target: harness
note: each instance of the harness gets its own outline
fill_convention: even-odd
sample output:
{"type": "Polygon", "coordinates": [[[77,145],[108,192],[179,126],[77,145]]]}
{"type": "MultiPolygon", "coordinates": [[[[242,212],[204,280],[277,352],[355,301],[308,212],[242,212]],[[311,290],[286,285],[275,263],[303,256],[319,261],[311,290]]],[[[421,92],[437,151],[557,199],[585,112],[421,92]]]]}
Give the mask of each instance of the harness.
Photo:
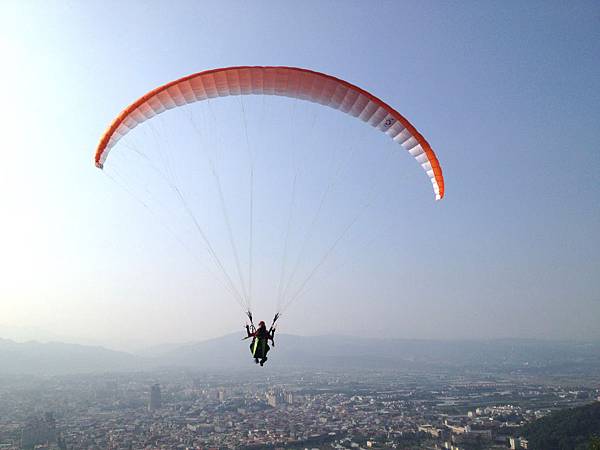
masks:
{"type": "MultiPolygon", "coordinates": [[[[278,311],[274,317],[270,327],[268,331],[269,336],[274,337],[276,329],[275,325],[278,319],[281,315],[278,311]]],[[[249,319],[250,323],[250,329],[253,335],[256,331],[256,328],[253,322],[253,318],[252,314],[250,310],[249,309],[246,313],[246,314],[249,319]]],[[[241,340],[249,339],[247,338],[252,337],[254,336],[246,336],[246,337],[241,340]]]]}

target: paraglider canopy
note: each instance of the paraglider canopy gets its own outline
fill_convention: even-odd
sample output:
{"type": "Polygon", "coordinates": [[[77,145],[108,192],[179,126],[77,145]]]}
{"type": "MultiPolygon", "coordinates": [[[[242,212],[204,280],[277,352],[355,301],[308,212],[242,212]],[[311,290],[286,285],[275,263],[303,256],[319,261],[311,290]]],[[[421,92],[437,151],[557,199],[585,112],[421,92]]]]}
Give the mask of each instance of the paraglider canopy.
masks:
{"type": "Polygon", "coordinates": [[[302,68],[266,66],[241,66],[215,69],[201,72],[172,81],[149,92],[124,109],[113,122],[103,136],[96,150],[95,163],[97,167],[102,168],[111,148],[127,133],[141,123],[165,111],[179,106],[212,98],[236,95],[274,95],[291,97],[325,105],[358,118],[388,135],[410,153],[419,163],[430,179],[436,199],[441,199],[444,195],[444,180],[439,162],[430,145],[409,121],[393,108],[372,94],[348,82],[329,75],[302,68]]]}

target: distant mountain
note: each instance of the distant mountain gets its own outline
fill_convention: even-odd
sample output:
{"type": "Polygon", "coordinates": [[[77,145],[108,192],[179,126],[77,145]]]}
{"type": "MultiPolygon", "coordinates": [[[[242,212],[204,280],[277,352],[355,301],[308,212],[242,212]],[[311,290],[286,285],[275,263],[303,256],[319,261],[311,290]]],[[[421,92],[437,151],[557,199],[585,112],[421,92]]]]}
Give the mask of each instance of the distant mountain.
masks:
{"type": "Polygon", "coordinates": [[[600,401],[589,405],[558,411],[525,426],[522,431],[529,441],[529,448],[533,450],[587,450],[593,448],[600,448],[600,401]],[[597,447],[592,447],[593,441],[597,447]]]}
{"type": "MultiPolygon", "coordinates": [[[[277,335],[274,347],[269,354],[269,366],[274,367],[341,368],[377,367],[381,368],[398,367],[414,367],[417,362],[418,349],[406,342],[399,346],[397,341],[369,339],[357,337],[324,336],[306,337],[290,335],[277,335]]],[[[242,334],[234,334],[198,343],[186,344],[162,354],[159,359],[166,365],[193,365],[205,367],[229,367],[246,366],[251,358],[249,348],[251,340],[241,341],[242,334]]],[[[424,355],[419,358],[419,363],[428,357],[424,355]]]]}
{"type": "MultiPolygon", "coordinates": [[[[438,366],[496,370],[525,369],[531,372],[553,369],[568,372],[574,370],[592,371],[600,368],[600,343],[580,343],[509,339],[484,341],[446,341],[391,339],[374,339],[358,337],[326,336],[305,337],[290,335],[278,335],[276,339],[276,347],[271,351],[269,364],[276,367],[347,368],[369,367],[378,368],[421,368],[438,366]]],[[[246,363],[249,357],[249,341],[240,342],[241,334],[233,334],[199,343],[187,344],[177,348],[171,348],[159,357],[165,365],[195,365],[211,367],[235,366],[246,363]]]]}
{"type": "Polygon", "coordinates": [[[88,346],[101,346],[119,351],[128,351],[144,347],[144,343],[133,341],[129,339],[125,342],[117,337],[109,340],[105,339],[101,341],[92,338],[55,333],[42,328],[25,326],[13,326],[0,323],[0,339],[2,338],[21,343],[34,341],[42,343],[55,342],[70,344],[76,344],[88,346]]]}
{"type": "MultiPolygon", "coordinates": [[[[269,354],[269,367],[319,369],[390,368],[423,369],[439,367],[496,372],[520,370],[532,373],[565,375],[600,372],[600,343],[582,343],[511,339],[483,341],[448,341],[363,338],[359,336],[320,336],[306,337],[290,335],[276,335],[276,345],[269,354]]],[[[247,368],[251,360],[248,340],[242,341],[242,333],[237,333],[201,342],[177,345],[171,344],[160,346],[135,354],[113,351],[101,347],[59,343],[17,342],[0,339],[0,374],[52,374],[144,370],[156,368],[182,367],[216,369],[247,368]]]]}
{"type": "Polygon", "coordinates": [[[155,345],[148,347],[143,347],[139,349],[132,351],[136,355],[147,358],[159,358],[162,356],[180,348],[190,344],[185,344],[181,343],[168,343],[155,345]]]}
{"type": "Polygon", "coordinates": [[[147,367],[147,362],[136,356],[127,353],[108,350],[101,347],[59,343],[41,343],[34,341],[20,343],[0,338],[0,374],[25,374],[48,375],[108,371],[122,371],[138,369],[142,367],[147,367]]]}

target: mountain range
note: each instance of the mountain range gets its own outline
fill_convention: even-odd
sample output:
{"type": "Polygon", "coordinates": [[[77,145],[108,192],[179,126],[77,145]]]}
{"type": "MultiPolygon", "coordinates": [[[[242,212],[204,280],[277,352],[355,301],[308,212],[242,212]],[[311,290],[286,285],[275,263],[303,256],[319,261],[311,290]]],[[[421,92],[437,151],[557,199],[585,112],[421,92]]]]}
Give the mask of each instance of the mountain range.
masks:
{"type": "MultiPolygon", "coordinates": [[[[600,342],[581,342],[516,339],[472,340],[448,340],[375,339],[356,336],[313,336],[309,337],[283,334],[276,337],[276,345],[269,354],[268,366],[277,368],[344,369],[366,368],[383,369],[406,369],[450,368],[485,371],[504,371],[525,370],[531,373],[559,372],[563,374],[600,371],[600,342]]],[[[126,371],[181,367],[215,369],[248,367],[251,362],[248,340],[241,342],[241,334],[232,334],[205,341],[178,345],[169,344],[134,353],[114,351],[101,347],[54,342],[44,343],[33,341],[20,343],[0,338],[0,374],[26,374],[47,375],[76,373],[126,371]]]]}

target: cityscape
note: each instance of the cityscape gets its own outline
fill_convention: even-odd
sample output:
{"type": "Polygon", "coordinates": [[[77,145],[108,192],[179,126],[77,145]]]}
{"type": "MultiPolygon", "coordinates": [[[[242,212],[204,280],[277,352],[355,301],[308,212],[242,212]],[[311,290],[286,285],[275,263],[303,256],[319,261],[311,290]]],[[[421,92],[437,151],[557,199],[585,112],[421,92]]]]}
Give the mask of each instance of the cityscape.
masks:
{"type": "Polygon", "coordinates": [[[581,386],[514,374],[501,377],[484,374],[475,375],[438,369],[424,372],[364,369],[350,372],[278,370],[273,373],[241,372],[163,371],[116,374],[96,374],[47,377],[5,377],[0,385],[0,449],[77,450],[176,449],[180,450],[285,448],[294,449],[369,449],[485,449],[528,448],[528,442],[518,432],[521,426],[556,410],[600,401],[599,387],[588,379],[581,386]]]}

